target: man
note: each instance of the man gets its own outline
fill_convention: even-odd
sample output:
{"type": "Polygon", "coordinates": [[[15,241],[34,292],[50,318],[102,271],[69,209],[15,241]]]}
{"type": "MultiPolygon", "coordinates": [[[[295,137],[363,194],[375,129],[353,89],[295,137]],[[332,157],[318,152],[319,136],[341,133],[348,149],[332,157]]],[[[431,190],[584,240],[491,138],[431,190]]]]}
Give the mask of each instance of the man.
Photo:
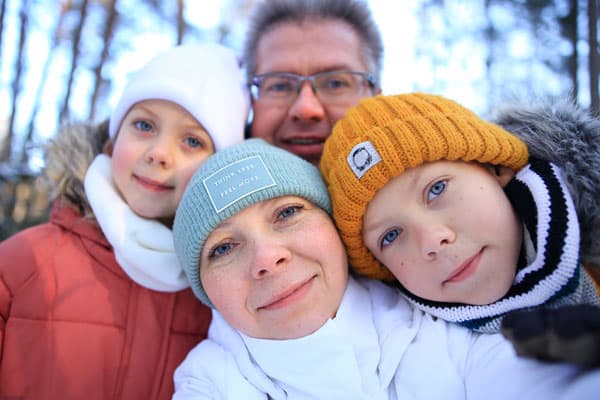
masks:
{"type": "Polygon", "coordinates": [[[250,18],[244,53],[245,67],[253,98],[253,118],[249,133],[253,137],[260,137],[277,146],[292,152],[318,166],[325,140],[330,134],[334,123],[341,118],[347,109],[357,104],[361,98],[372,96],[381,92],[379,81],[383,49],[380,34],[365,3],[358,0],[270,0],[259,3],[250,18]]]}

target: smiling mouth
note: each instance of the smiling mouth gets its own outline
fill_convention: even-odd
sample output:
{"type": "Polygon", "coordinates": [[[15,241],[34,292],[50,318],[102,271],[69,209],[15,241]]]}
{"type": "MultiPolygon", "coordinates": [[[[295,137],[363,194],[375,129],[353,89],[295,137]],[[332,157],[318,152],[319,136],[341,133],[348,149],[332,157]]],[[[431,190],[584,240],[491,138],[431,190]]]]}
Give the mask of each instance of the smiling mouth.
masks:
{"type": "Polygon", "coordinates": [[[284,291],[269,299],[267,303],[257,308],[257,310],[274,310],[278,309],[283,308],[294,302],[302,297],[306,294],[310,287],[316,275],[314,275],[308,279],[284,291]]]}
{"type": "Polygon", "coordinates": [[[480,251],[468,259],[451,273],[442,283],[443,284],[454,282],[458,282],[462,281],[466,279],[470,276],[476,271],[481,257],[484,250],[483,247],[480,251]]]}
{"type": "Polygon", "coordinates": [[[145,178],[135,175],[134,177],[139,184],[148,190],[155,191],[163,191],[172,190],[173,188],[172,186],[166,185],[156,181],[145,178]]]}
{"type": "Polygon", "coordinates": [[[324,141],[321,139],[300,138],[299,138],[295,138],[297,139],[291,139],[284,141],[288,144],[293,145],[309,145],[322,144],[324,141]]]}

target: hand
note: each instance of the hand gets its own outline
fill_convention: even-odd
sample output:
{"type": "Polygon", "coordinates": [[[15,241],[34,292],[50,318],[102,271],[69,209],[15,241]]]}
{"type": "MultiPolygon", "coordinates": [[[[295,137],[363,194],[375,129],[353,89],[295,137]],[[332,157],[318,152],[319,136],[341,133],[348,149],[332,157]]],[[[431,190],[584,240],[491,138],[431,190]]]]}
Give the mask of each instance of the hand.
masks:
{"type": "Polygon", "coordinates": [[[572,305],[553,309],[538,308],[513,311],[504,317],[501,324],[501,332],[513,345],[518,355],[546,361],[566,362],[575,364],[585,367],[600,367],[600,307],[591,305],[572,305]]]}

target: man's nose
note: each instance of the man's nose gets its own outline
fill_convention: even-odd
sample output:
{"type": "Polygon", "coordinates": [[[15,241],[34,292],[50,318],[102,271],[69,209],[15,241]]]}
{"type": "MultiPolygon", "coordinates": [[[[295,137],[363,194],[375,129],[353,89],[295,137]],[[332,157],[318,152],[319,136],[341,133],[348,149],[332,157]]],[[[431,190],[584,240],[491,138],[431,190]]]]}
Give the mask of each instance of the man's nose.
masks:
{"type": "Polygon", "coordinates": [[[289,109],[289,115],[294,119],[302,121],[313,121],[318,122],[325,118],[325,109],[313,87],[309,81],[304,81],[301,86],[298,95],[292,104],[289,109]]]}

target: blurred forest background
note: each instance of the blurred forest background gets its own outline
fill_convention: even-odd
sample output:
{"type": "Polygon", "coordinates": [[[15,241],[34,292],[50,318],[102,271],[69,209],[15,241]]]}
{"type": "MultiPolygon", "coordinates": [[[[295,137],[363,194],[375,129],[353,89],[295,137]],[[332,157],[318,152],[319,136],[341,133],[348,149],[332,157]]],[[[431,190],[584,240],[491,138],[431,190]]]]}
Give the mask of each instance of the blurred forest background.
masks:
{"type": "MultiPolygon", "coordinates": [[[[140,67],[159,51],[180,43],[206,40],[222,42],[241,52],[249,12],[256,0],[0,0],[0,241],[27,226],[46,221],[49,206],[47,192],[40,175],[44,165],[43,144],[65,124],[82,121],[99,122],[108,117],[130,73],[140,67]]],[[[448,0],[366,0],[369,4],[383,35],[385,50],[382,86],[385,94],[418,90],[442,94],[458,101],[485,117],[499,104],[517,96],[567,96],[599,115],[598,0],[448,0]]]]}

